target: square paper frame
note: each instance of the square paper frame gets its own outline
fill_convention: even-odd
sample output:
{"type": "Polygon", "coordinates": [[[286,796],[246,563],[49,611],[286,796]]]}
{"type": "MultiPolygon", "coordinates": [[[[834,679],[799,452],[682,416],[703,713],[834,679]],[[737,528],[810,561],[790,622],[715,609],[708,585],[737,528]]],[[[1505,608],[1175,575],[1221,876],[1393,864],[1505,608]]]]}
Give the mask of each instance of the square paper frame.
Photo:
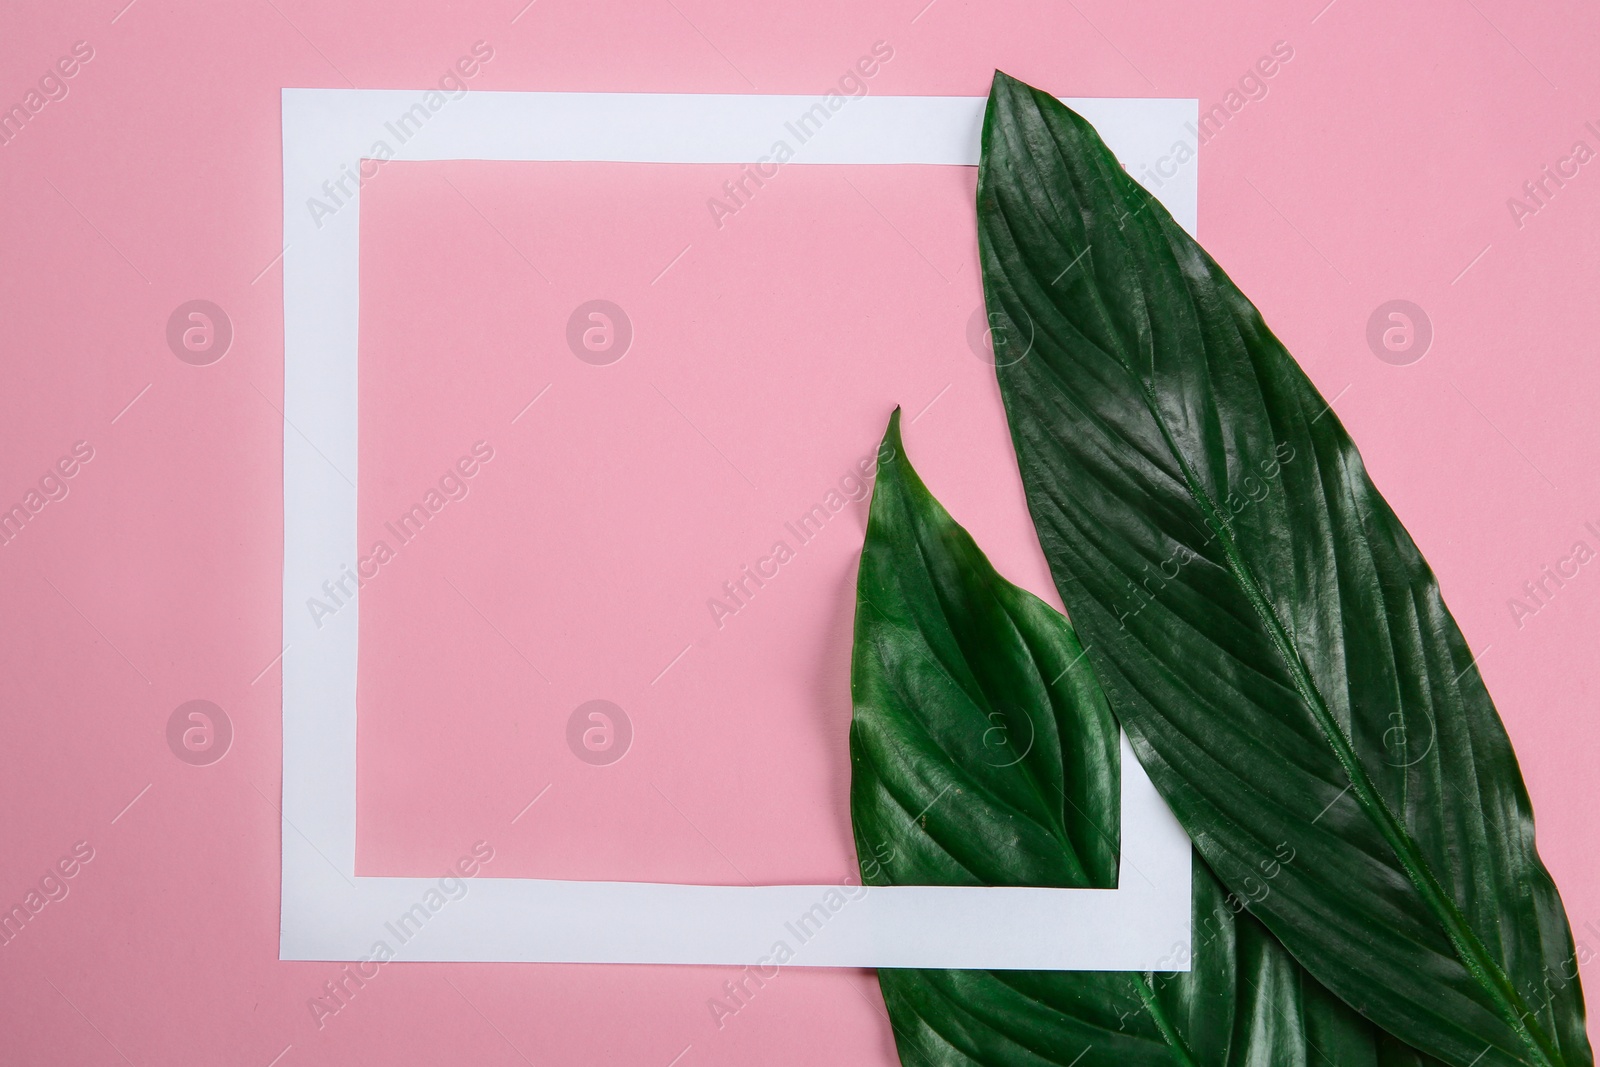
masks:
{"type": "MultiPolygon", "coordinates": [[[[369,956],[380,939],[407,960],[654,963],[751,965],[764,961],[790,925],[836,886],[722,886],[480,877],[401,945],[388,926],[438,884],[434,878],[356,876],[356,692],[359,607],[312,626],[304,600],[357,554],[355,479],[358,466],[358,192],[331,214],[309,211],[310,198],[329,199],[323,184],[355,173],[389,123],[423,101],[419,90],[283,90],[285,415],[284,464],[282,881],[280,959],[353,960],[369,956]]],[[[931,886],[859,888],[787,965],[991,969],[1186,970],[1190,937],[1190,844],[1122,739],[1122,875],[1117,890],[931,886]]],[[[741,164],[762,158],[788,122],[819,101],[799,96],[471,92],[440,107],[393,158],[409,160],[585,161],[741,164]]],[[[789,165],[892,164],[976,166],[984,100],[978,97],[867,97],[852,99],[801,150],[789,165]]],[[[1172,161],[1179,142],[1194,151],[1195,100],[1075,99],[1067,102],[1090,120],[1134,175],[1160,174],[1158,197],[1192,234],[1196,223],[1196,165],[1172,161]]]]}

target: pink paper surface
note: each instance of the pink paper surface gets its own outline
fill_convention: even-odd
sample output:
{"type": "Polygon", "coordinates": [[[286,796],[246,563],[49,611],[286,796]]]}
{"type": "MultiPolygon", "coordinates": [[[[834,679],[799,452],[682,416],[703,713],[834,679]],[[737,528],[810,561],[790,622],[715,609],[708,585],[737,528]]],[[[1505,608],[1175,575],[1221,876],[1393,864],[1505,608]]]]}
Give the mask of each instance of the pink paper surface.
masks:
{"type": "MultiPolygon", "coordinates": [[[[1201,12],[1139,4],[593,5],[208,5],[141,0],[126,9],[14,5],[0,40],[0,105],[19,103],[83,40],[73,72],[0,152],[0,295],[8,388],[0,392],[0,500],[9,508],[83,440],[94,453],[0,555],[0,711],[7,740],[0,790],[0,906],[20,902],[60,860],[78,859],[66,889],[0,950],[0,1061],[26,1063],[670,1063],[894,1063],[893,1043],[870,972],[786,970],[718,1028],[707,1004],[737,972],[705,967],[390,965],[319,1022],[309,1005],[340,968],[277,961],[281,470],[282,422],[280,87],[423,87],[484,41],[494,54],[468,82],[474,89],[822,93],[879,39],[895,48],[871,93],[982,95],[995,66],[1065,96],[1188,96],[1237,110],[1201,149],[1201,236],[1336,405],[1381,487],[1432,562],[1513,737],[1539,818],[1540,842],[1582,944],[1600,949],[1600,867],[1593,850],[1600,580],[1587,565],[1538,605],[1523,592],[1583,540],[1600,548],[1600,443],[1593,430],[1597,203],[1585,165],[1558,186],[1546,178],[1581,140],[1598,149],[1593,11],[1575,4],[1241,5],[1201,12]],[[1367,342],[1368,317],[1393,299],[1414,301],[1432,321],[1432,348],[1409,366],[1380,361],[1367,342]],[[222,307],[234,334],[226,356],[204,367],[177,359],[166,335],[174,309],[198,298],[222,307]],[[178,759],[167,738],[175,708],[211,700],[232,723],[231,749],[206,767],[178,759]],[[1240,81],[1282,40],[1294,53],[1266,82],[1240,81]]],[[[489,841],[488,874],[726,882],[836,879],[851,865],[843,752],[849,590],[864,512],[851,502],[720,630],[704,604],[874,446],[891,403],[906,405],[908,448],[930,484],[1012,578],[1052,599],[1006,449],[992,374],[968,349],[964,329],[977,300],[969,173],[927,168],[787,168],[719,230],[704,203],[737,168],[456,163],[388,165],[363,194],[361,539],[373,537],[482,439],[496,454],[363,593],[358,867],[363,874],[428,874],[489,841]],[[636,327],[629,355],[609,368],[582,363],[566,348],[567,315],[593,297],[622,304],[636,327]],[[636,734],[621,762],[594,768],[565,748],[565,717],[593,697],[624,707],[636,734]],[[875,371],[875,352],[926,349],[916,374],[875,371]]]]}
{"type": "Polygon", "coordinates": [[[497,875],[720,883],[835,883],[854,872],[846,752],[853,587],[876,451],[888,412],[902,400],[918,463],[1011,573],[1055,599],[1025,522],[1016,478],[987,475],[1014,465],[991,368],[967,346],[967,324],[982,299],[972,262],[970,167],[787,167],[718,231],[697,235],[727,167],[616,164],[397,163],[363,202],[362,489],[359,544],[407,542],[362,592],[358,872],[424,875],[485,826],[502,824],[540,794],[497,852],[497,875]],[[563,342],[570,311],[599,293],[626,309],[635,336],[621,361],[598,367],[574,358],[563,342]],[[634,725],[626,758],[599,769],[572,758],[565,727],[572,709],[594,697],[614,701],[634,725]],[[418,534],[395,523],[478,440],[496,454],[418,534]],[[533,238],[548,265],[520,258],[516,242],[533,238]]]}

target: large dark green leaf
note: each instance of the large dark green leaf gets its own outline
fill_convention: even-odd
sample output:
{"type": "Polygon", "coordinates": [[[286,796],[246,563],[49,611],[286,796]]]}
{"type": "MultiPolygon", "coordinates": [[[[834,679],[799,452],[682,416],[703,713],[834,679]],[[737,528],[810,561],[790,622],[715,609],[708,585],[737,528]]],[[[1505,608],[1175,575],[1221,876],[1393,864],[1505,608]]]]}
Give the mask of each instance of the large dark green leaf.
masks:
{"type": "MultiPolygon", "coordinates": [[[[904,456],[896,411],[886,433],[860,568],[853,668],[852,810],[863,879],[866,884],[1036,885],[1109,888],[1118,882],[1118,729],[1070,626],[1058,612],[999,577],[968,535],[930,495],[904,456]]],[[[879,977],[905,1064],[1066,1065],[1081,1067],[1314,1067],[1438,1067],[1364,1020],[1314,981],[1197,860],[1194,878],[1193,970],[1175,974],[1009,971],[883,970],[879,977]]]]}
{"type": "Polygon", "coordinates": [[[1016,346],[998,373],[1031,512],[1064,603],[1135,752],[1213,870],[1316,977],[1372,1021],[1457,1066],[1591,1065],[1570,930],[1557,891],[1535,852],[1531,807],[1506,734],[1429,567],[1372,482],[1340,421],[1226,274],[1120,166],[1087,122],[1049,96],[997,73],[985,120],[977,202],[982,269],[991,318],[1016,346]],[[1288,840],[1298,858],[1257,895],[1249,882],[1277,842],[1288,840]]]}

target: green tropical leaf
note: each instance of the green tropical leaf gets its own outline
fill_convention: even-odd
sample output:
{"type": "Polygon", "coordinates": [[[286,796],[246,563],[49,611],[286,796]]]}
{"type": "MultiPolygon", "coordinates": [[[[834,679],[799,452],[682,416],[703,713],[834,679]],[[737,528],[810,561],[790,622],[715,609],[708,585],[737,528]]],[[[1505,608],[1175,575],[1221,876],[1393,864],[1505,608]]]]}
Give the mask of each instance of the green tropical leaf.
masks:
{"type": "Polygon", "coordinates": [[[1031,513],[1061,596],[1134,751],[1211,868],[1311,973],[1369,1019],[1457,1067],[1591,1065],[1571,934],[1559,896],[1535,849],[1531,808],[1508,738],[1432,573],[1371,480],[1338,418],[1223,271],[1122,168],[1086,121],[1047,95],[997,72],[986,115],[977,200],[981,263],[990,318],[1005,336],[1032,344],[997,370],[1031,513]],[[1259,863],[1285,839],[1298,856],[1271,885],[1250,891],[1259,863]]]}
{"type": "MultiPolygon", "coordinates": [[[[1000,577],[968,535],[931,496],[904,455],[897,410],[886,432],[860,567],[852,679],[852,812],[863,883],[1115,887],[1118,878],[1119,748],[1117,725],[1070,625],[1057,611],[1000,577]]],[[[1073,1065],[1077,1067],[1316,1067],[1438,1067],[1362,1018],[1314,981],[1196,858],[1193,882],[1193,969],[1171,974],[1047,971],[881,970],[880,981],[904,1064],[1073,1065]]]]}

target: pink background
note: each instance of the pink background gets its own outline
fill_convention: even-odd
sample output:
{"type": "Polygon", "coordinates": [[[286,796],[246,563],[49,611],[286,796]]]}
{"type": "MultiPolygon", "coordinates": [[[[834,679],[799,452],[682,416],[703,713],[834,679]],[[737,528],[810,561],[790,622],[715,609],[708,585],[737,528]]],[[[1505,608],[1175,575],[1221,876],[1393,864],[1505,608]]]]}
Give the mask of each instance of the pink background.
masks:
{"type": "Polygon", "coordinates": [[[499,875],[719,883],[837,883],[856,870],[848,807],[849,660],[854,578],[868,504],[851,501],[804,544],[794,531],[813,505],[869,491],[854,466],[876,450],[889,409],[903,399],[913,434],[930,434],[914,458],[988,547],[1039,591],[1050,590],[1015,479],[991,476],[1014,466],[990,367],[967,348],[966,323],[981,299],[971,253],[972,167],[787,167],[718,232],[705,205],[730,168],[608,164],[392,164],[363,197],[361,546],[398,540],[386,529],[472,440],[490,440],[497,456],[363,592],[358,773],[358,871],[425,875],[550,785],[550,793],[508,833],[492,870],[499,875]],[[620,363],[597,368],[572,357],[562,342],[570,310],[599,292],[629,310],[636,338],[620,363]],[[624,760],[600,770],[572,758],[564,728],[572,709],[596,696],[618,702],[634,721],[634,745],[624,760]],[[707,602],[759,561],[781,540],[795,553],[735,614],[716,618],[707,602]],[[525,263],[507,240],[527,241],[535,250],[525,263]]]}
{"type": "MultiPolygon", "coordinates": [[[[1587,566],[1519,628],[1507,603],[1600,521],[1599,373],[1593,366],[1596,195],[1587,166],[1519,227],[1506,201],[1592,133],[1596,16],[1573,3],[1529,13],[1508,3],[1233,5],[1225,12],[1108,4],[719,5],[702,0],[624,5],[323,6],[285,0],[231,7],[139,0],[132,6],[12,5],[0,37],[0,106],[10,107],[79,39],[95,56],[0,154],[0,294],[9,387],[0,392],[0,503],[9,508],[79,439],[96,455],[0,555],[1,905],[10,907],[80,840],[95,856],[0,955],[0,1061],[32,1063],[597,1063],[893,1063],[892,1040],[870,972],[787,970],[719,1030],[705,1005],[734,971],[699,967],[392,965],[319,1029],[307,1005],[338,967],[277,961],[281,460],[281,241],[278,89],[284,86],[426,87],[480,39],[495,49],[472,88],[819,94],[880,38],[896,52],[870,84],[874,94],[982,94],[995,65],[1063,95],[1196,96],[1209,109],[1280,39],[1295,55],[1201,152],[1201,235],[1340,410],[1381,486],[1435,567],[1513,736],[1539,816],[1540,843],[1581,941],[1600,949],[1600,872],[1591,845],[1600,574],[1587,566]],[[237,733],[228,755],[207,768],[179,762],[164,736],[173,708],[198,697],[225,708],[237,733]],[[220,363],[190,367],[166,348],[167,316],[193,297],[225,308],[236,337],[220,363]],[[1421,362],[1392,367],[1367,349],[1367,316],[1395,297],[1424,307],[1436,336],[1421,362]]],[[[1016,581],[1049,593],[1010,466],[991,372],[967,348],[964,329],[977,298],[968,170],[789,167],[719,231],[703,204],[734,168],[394,163],[363,194],[361,539],[365,542],[481,437],[497,456],[363,594],[358,865],[363,874],[430,874],[483,838],[496,848],[486,873],[741,883],[840,879],[851,867],[843,746],[849,587],[863,511],[853,504],[720,631],[703,604],[874,445],[890,403],[906,405],[909,449],[930,484],[1016,581]],[[564,748],[566,714],[593,696],[617,701],[634,721],[633,750],[613,767],[587,767],[564,748]],[[611,368],[583,365],[565,348],[566,315],[593,296],[619,302],[637,329],[632,351],[611,368]]]]}

